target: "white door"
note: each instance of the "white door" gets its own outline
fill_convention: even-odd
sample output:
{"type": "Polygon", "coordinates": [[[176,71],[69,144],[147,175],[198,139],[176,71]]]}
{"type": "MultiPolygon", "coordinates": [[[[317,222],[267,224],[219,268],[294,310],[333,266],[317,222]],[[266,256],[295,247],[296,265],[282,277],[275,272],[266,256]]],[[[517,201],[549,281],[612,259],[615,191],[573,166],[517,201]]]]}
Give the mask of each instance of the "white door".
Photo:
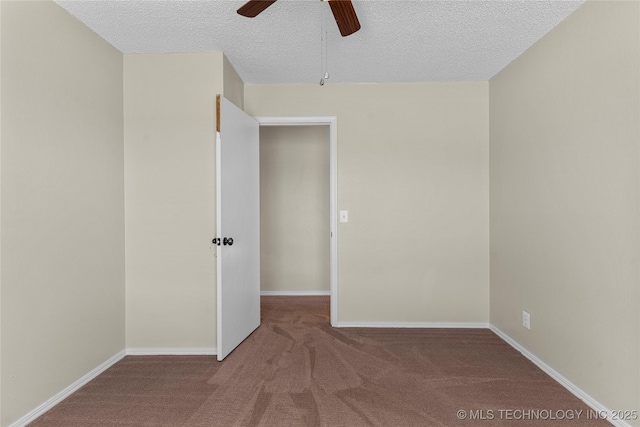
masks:
{"type": "Polygon", "coordinates": [[[220,362],[260,325],[260,217],[259,148],[259,123],[225,98],[218,96],[217,101],[218,112],[216,146],[217,235],[214,241],[217,245],[217,358],[220,362]]]}

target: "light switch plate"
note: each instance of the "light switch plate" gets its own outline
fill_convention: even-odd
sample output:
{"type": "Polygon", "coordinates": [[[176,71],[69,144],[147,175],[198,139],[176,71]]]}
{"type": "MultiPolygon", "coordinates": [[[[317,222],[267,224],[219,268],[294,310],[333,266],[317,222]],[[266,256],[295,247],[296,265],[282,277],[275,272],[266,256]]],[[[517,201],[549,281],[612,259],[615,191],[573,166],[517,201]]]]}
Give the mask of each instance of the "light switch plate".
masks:
{"type": "Polygon", "coordinates": [[[349,222],[348,221],[348,211],[346,210],[341,210],[340,213],[340,222],[345,223],[349,222]]]}

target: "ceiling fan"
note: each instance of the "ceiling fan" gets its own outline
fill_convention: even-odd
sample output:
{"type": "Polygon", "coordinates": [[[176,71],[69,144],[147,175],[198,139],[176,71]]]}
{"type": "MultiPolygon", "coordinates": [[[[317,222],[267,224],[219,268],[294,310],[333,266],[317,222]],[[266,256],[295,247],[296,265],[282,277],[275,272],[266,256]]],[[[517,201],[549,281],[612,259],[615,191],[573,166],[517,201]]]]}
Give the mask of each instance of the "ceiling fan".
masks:
{"type": "MultiPolygon", "coordinates": [[[[340,32],[343,37],[354,33],[361,28],[360,24],[351,0],[322,0],[329,3],[333,14],[340,32]]],[[[237,10],[237,13],[243,16],[251,18],[255,17],[277,0],[250,0],[237,10]]]]}

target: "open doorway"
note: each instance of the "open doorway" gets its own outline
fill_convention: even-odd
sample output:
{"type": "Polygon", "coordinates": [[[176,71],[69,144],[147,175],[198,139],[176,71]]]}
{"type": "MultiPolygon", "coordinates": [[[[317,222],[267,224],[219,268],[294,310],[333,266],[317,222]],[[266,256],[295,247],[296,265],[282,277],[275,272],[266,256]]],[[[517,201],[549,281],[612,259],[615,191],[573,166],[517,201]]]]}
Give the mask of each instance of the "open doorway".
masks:
{"type": "Polygon", "coordinates": [[[336,171],[336,119],[332,117],[256,118],[260,124],[261,198],[261,294],[266,295],[330,295],[331,324],[335,326],[337,322],[337,294],[336,171]]]}
{"type": "Polygon", "coordinates": [[[260,129],[260,187],[261,295],[330,295],[330,264],[329,259],[330,235],[329,212],[329,149],[328,126],[268,126],[260,129]]]}

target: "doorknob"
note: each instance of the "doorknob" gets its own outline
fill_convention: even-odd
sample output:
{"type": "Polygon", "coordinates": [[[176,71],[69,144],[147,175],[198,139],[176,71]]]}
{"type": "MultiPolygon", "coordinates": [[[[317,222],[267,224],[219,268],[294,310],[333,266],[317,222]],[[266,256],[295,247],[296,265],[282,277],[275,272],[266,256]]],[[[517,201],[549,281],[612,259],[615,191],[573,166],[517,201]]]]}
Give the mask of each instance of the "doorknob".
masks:
{"type": "Polygon", "coordinates": [[[233,238],[229,238],[225,237],[223,238],[214,238],[212,241],[213,244],[219,246],[223,245],[227,245],[229,246],[233,245],[233,238]]]}

